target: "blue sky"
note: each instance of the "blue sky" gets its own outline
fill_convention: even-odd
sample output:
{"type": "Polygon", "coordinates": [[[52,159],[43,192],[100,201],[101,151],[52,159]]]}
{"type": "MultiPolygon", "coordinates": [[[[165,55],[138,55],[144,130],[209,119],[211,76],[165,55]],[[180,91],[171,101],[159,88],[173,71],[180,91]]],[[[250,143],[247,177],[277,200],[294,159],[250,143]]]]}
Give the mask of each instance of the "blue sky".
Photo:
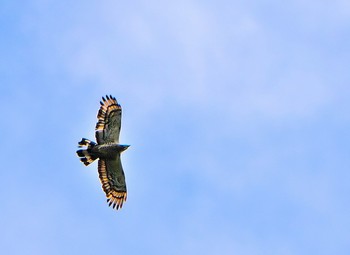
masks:
{"type": "Polygon", "coordinates": [[[0,196],[2,204],[0,215],[0,249],[3,254],[201,254],[273,255],[350,254],[350,202],[349,115],[350,3],[344,0],[322,1],[183,1],[52,1],[48,0],[20,1],[3,1],[0,5],[0,65],[2,157],[0,196]],[[96,163],[85,168],[75,155],[76,144],[82,137],[93,138],[100,97],[111,93],[123,106],[121,142],[132,146],[122,155],[128,188],[128,200],[121,211],[117,212],[108,207],[98,179],[96,163]]]}

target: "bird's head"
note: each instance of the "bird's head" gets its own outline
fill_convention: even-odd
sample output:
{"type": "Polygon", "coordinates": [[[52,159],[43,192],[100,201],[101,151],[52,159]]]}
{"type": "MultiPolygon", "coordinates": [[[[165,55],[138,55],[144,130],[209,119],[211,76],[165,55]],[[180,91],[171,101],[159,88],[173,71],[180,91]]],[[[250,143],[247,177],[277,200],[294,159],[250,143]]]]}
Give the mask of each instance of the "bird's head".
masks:
{"type": "Polygon", "coordinates": [[[118,145],[120,146],[120,150],[121,152],[127,150],[125,149],[129,149],[127,148],[131,146],[129,145],[118,145]]]}

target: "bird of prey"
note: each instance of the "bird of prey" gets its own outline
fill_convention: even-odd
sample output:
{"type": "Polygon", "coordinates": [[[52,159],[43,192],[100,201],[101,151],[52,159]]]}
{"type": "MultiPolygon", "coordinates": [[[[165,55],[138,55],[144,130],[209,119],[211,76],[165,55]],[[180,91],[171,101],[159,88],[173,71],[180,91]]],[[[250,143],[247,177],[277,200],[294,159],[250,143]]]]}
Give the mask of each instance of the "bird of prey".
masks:
{"type": "Polygon", "coordinates": [[[119,137],[121,126],[121,120],[122,110],[116,99],[112,95],[108,96],[102,98],[101,105],[97,115],[98,121],[95,130],[96,143],[85,138],[83,138],[78,144],[79,149],[85,146],[85,149],[80,149],[76,152],[82,162],[87,166],[97,159],[98,159],[98,171],[103,190],[106,194],[108,204],[117,210],[122,207],[124,201],[126,201],[127,196],[127,192],[125,180],[125,176],[123,170],[120,157],[121,152],[125,151],[130,146],[119,144],[119,137]]]}

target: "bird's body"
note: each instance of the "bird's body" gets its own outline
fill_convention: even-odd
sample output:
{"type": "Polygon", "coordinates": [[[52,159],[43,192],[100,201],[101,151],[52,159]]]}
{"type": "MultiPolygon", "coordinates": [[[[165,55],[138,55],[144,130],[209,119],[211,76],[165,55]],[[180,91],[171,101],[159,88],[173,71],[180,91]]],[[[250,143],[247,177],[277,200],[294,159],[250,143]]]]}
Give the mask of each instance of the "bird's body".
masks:
{"type": "Polygon", "coordinates": [[[112,143],[110,144],[106,144],[98,145],[94,146],[91,150],[91,154],[94,155],[99,158],[110,159],[112,159],[118,156],[122,151],[126,150],[129,146],[127,145],[121,145],[116,143],[112,143]]]}
{"type": "Polygon", "coordinates": [[[86,166],[92,163],[94,160],[99,159],[98,166],[99,177],[102,184],[102,188],[106,194],[109,205],[117,209],[121,208],[127,197],[127,193],[124,173],[119,155],[130,146],[119,144],[119,136],[121,125],[121,107],[113,96],[106,96],[106,98],[102,97],[101,106],[97,115],[98,119],[96,126],[96,137],[97,143],[84,138],[79,142],[78,147],[82,147],[86,146],[88,148],[78,150],[77,153],[81,160],[86,166]]]}

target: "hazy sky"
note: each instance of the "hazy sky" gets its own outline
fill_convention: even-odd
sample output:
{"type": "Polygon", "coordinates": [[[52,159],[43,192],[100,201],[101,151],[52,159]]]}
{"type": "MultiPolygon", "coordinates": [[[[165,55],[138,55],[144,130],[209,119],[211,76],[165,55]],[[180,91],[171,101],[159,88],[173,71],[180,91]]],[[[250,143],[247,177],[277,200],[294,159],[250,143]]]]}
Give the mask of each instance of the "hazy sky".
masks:
{"type": "Polygon", "coordinates": [[[0,60],[1,136],[0,237],[0,254],[115,254],[292,255],[350,254],[350,138],[349,134],[350,80],[350,2],[345,0],[301,1],[218,0],[212,1],[179,0],[175,1],[71,1],[35,0],[31,1],[5,0],[0,3],[0,60]],[[75,155],[77,143],[82,137],[93,138],[99,101],[104,94],[113,94],[124,108],[120,142],[132,145],[122,156],[128,189],[128,200],[120,211],[109,209],[99,182],[96,163],[86,168],[75,155]]]}

